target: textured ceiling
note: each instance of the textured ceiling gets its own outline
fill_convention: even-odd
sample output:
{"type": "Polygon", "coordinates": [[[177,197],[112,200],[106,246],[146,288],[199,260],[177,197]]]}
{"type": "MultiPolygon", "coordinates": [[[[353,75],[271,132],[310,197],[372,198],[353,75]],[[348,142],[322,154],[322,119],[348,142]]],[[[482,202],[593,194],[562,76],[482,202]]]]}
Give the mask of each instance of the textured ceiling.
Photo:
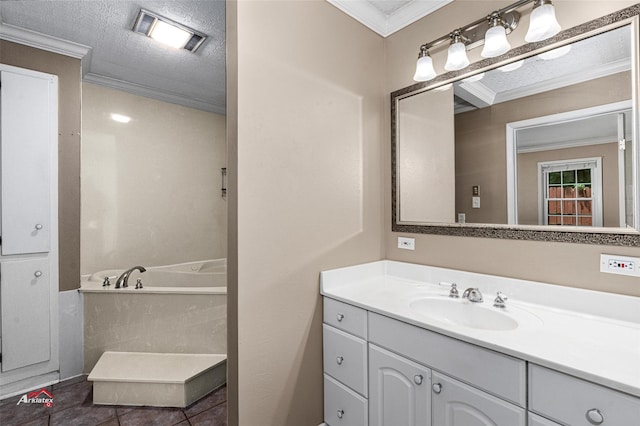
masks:
{"type": "Polygon", "coordinates": [[[85,80],[100,84],[105,84],[145,95],[210,111],[224,113],[226,108],[225,21],[225,2],[221,0],[132,1],[116,0],[67,1],[63,0],[32,0],[14,1],[0,0],[0,15],[2,23],[91,47],[89,60],[83,60],[83,72],[87,73],[85,80]],[[130,30],[141,7],[164,16],[206,34],[208,38],[196,53],[166,47],[151,39],[130,30]]]}

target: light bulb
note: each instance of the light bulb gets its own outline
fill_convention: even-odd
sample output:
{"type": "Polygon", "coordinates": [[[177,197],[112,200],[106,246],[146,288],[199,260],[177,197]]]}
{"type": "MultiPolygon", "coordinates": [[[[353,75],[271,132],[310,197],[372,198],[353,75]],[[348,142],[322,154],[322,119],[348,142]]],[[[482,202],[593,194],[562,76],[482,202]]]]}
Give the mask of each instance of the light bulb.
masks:
{"type": "Polygon", "coordinates": [[[413,80],[418,82],[432,80],[437,75],[433,66],[433,62],[426,49],[421,49],[417,62],[416,67],[416,71],[414,75],[413,80]]]}
{"type": "Polygon", "coordinates": [[[499,56],[509,51],[511,48],[506,36],[506,29],[499,24],[488,29],[485,35],[485,42],[484,47],[480,55],[485,58],[491,58],[499,56]]]}
{"type": "Polygon", "coordinates": [[[448,50],[448,54],[446,63],[444,68],[449,71],[453,71],[462,69],[468,66],[470,62],[467,56],[466,50],[466,46],[462,42],[458,41],[454,41],[450,46],[448,50]]]}
{"type": "Polygon", "coordinates": [[[561,27],[556,18],[554,6],[549,1],[534,7],[530,17],[530,23],[528,31],[524,38],[528,42],[536,42],[548,39],[559,33],[561,29],[561,27]]]}

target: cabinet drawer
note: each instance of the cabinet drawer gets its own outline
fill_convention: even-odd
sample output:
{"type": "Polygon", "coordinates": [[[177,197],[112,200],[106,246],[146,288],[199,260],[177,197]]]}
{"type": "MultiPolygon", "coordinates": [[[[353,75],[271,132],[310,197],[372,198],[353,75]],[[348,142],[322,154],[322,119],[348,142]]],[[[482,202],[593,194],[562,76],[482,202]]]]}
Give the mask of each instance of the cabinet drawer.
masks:
{"type": "Polygon", "coordinates": [[[367,345],[365,341],[323,323],[323,360],[324,372],[331,376],[362,395],[366,397],[368,388],[367,383],[367,345]]]}
{"type": "Polygon", "coordinates": [[[596,384],[536,365],[530,364],[529,373],[529,409],[564,424],[575,426],[584,425],[628,426],[637,423],[640,418],[640,399],[596,384]]]}
{"type": "Polygon", "coordinates": [[[526,407],[526,362],[521,360],[451,338],[374,313],[369,313],[369,341],[434,369],[446,372],[449,375],[514,403],[522,407],[526,407]]]}
{"type": "Polygon", "coordinates": [[[355,335],[367,340],[367,311],[357,307],[325,297],[323,312],[324,317],[323,321],[339,329],[355,335]]]}
{"type": "Polygon", "coordinates": [[[526,411],[522,408],[507,402],[439,373],[432,372],[432,425],[473,425],[489,424],[497,426],[526,426],[526,411]]]}
{"type": "Polygon", "coordinates": [[[324,376],[324,421],[330,426],[368,426],[368,407],[367,400],[344,386],[326,374],[324,376]]]}

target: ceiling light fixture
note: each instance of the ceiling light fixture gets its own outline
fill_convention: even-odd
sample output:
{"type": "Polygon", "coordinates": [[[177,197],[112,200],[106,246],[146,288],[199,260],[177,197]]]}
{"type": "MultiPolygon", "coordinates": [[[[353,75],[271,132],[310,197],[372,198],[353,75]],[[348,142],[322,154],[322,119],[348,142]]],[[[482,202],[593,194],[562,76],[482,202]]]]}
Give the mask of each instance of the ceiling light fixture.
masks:
{"type": "Polygon", "coordinates": [[[556,35],[562,29],[555,18],[555,10],[551,0],[520,0],[508,6],[493,12],[487,16],[464,26],[446,35],[420,46],[420,51],[414,77],[414,81],[427,81],[437,77],[429,51],[449,41],[448,57],[444,68],[448,71],[456,71],[467,67],[469,63],[466,52],[474,48],[484,45],[481,55],[486,58],[496,57],[507,53],[511,48],[506,36],[517,27],[521,14],[516,10],[530,3],[534,3],[529,29],[525,38],[527,42],[543,41],[556,35]]]}
{"type": "Polygon", "coordinates": [[[141,8],[132,29],[135,32],[141,33],[164,44],[174,48],[187,50],[194,53],[203,43],[207,37],[206,35],[169,19],[141,8]]]}

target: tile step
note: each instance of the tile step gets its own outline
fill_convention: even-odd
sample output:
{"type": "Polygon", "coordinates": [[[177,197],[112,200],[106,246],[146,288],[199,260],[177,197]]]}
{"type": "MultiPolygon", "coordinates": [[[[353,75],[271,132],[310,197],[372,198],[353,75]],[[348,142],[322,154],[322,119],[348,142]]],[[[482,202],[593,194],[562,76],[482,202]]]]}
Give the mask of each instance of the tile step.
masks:
{"type": "Polygon", "coordinates": [[[208,393],[226,383],[226,354],[186,354],[131,352],[117,352],[107,351],[102,355],[86,380],[93,381],[93,396],[95,404],[170,407],[186,407],[208,393]]]}

